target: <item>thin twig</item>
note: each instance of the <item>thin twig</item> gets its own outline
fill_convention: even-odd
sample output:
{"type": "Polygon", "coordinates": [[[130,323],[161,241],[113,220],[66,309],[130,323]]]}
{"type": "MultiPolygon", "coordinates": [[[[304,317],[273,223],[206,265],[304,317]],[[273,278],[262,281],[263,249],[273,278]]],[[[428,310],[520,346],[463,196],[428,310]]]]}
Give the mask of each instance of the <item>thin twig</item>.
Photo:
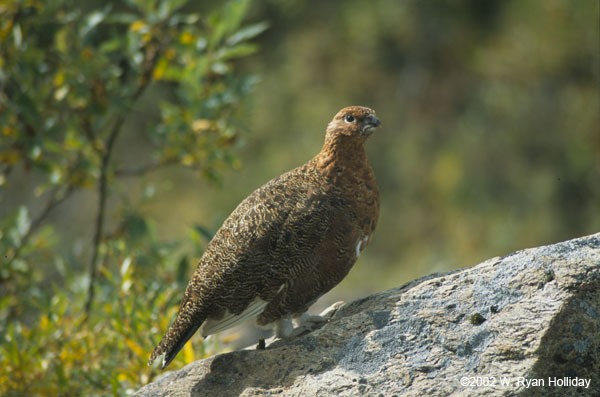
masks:
{"type": "MultiPolygon", "coordinates": [[[[98,186],[98,193],[99,197],[97,218],[95,224],[93,240],[92,255],[89,266],[89,281],[87,297],[84,307],[85,312],[84,321],[88,318],[94,298],[94,288],[97,276],[97,269],[100,244],[102,239],[107,196],[108,168],[115,142],[119,134],[126,119],[125,115],[121,112],[117,117],[105,145],[101,160],[100,176],[98,186]]],[[[148,86],[151,80],[151,74],[154,69],[158,57],[159,51],[155,46],[149,46],[146,61],[138,88],[132,97],[131,101],[132,105],[143,93],[148,86]]]]}
{"type": "Polygon", "coordinates": [[[81,122],[85,137],[87,138],[88,142],[96,153],[102,155],[102,151],[100,147],[99,149],[96,144],[96,135],[94,130],[91,125],[89,117],[85,114],[82,122],[81,122]]]}
{"type": "Polygon", "coordinates": [[[95,223],[93,242],[93,249],[89,269],[89,282],[87,298],[85,304],[85,314],[89,314],[94,296],[94,286],[97,270],[97,261],[103,229],[107,195],[107,180],[108,166],[114,143],[126,118],[122,115],[117,118],[107,142],[106,149],[102,157],[98,190],[99,199],[98,206],[98,211],[95,223]]]}
{"type": "Polygon", "coordinates": [[[23,248],[27,243],[33,234],[42,224],[52,211],[55,208],[67,199],[72,194],[74,190],[72,186],[69,186],[62,196],[58,198],[59,186],[53,189],[51,196],[42,212],[31,223],[27,231],[22,237],[19,245],[17,246],[13,255],[7,263],[8,266],[16,259],[18,258],[23,248]]]}

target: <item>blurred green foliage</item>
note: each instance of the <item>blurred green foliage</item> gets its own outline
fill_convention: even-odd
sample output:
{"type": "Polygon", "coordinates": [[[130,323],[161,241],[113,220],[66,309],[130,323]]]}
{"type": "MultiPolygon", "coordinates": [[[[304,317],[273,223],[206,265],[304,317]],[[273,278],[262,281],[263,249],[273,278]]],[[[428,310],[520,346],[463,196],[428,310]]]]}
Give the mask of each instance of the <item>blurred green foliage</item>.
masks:
{"type": "MultiPolygon", "coordinates": [[[[176,241],[158,240],[152,219],[140,209],[144,202],[156,199],[156,186],[148,182],[137,199],[117,189],[119,179],[139,179],[151,171],[173,164],[191,169],[213,182],[220,171],[237,165],[231,149],[239,129],[244,100],[254,85],[255,77],[236,71],[235,62],[258,50],[251,40],[267,28],[264,23],[243,25],[249,5],[248,0],[233,0],[203,13],[189,12],[186,0],[131,0],[106,4],[99,8],[66,0],[34,1],[8,1],[0,4],[0,182],[6,192],[20,187],[12,172],[24,172],[23,177],[34,181],[33,194],[42,204],[37,206],[33,217],[29,206],[21,204],[5,214],[0,231],[0,250],[3,254],[0,280],[0,395],[121,395],[152,379],[159,372],[145,365],[150,352],[170,324],[187,280],[190,256],[198,257],[209,233],[201,225],[191,230],[192,251],[176,241]],[[52,211],[79,191],[91,190],[96,196],[92,208],[97,218],[87,227],[95,231],[90,256],[60,249],[64,237],[45,222],[52,211]],[[114,156],[114,143],[122,136],[134,134],[142,111],[150,126],[144,130],[149,155],[141,162],[127,162],[127,156],[114,156]],[[113,221],[105,228],[109,216],[113,221]]],[[[218,345],[196,342],[187,345],[175,361],[175,368],[214,351],[218,345]]]]}

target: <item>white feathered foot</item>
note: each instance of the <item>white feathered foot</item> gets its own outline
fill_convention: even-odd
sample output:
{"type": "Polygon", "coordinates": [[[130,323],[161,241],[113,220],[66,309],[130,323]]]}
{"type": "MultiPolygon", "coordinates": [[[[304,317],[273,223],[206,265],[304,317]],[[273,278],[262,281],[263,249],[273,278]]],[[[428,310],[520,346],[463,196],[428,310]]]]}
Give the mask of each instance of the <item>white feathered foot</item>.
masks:
{"type": "Polygon", "coordinates": [[[258,349],[263,349],[280,340],[290,340],[309,333],[324,326],[341,307],[346,304],[342,301],[338,301],[326,309],[319,315],[312,315],[306,312],[294,318],[293,321],[289,318],[281,319],[274,323],[274,331],[275,335],[267,340],[261,339],[255,348],[258,349]]]}

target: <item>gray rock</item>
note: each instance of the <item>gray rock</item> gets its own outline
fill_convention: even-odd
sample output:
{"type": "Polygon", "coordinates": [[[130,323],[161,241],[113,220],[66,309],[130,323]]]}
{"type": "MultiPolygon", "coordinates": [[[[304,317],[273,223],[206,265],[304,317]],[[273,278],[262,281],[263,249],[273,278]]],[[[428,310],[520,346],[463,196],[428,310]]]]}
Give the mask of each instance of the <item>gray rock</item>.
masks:
{"type": "Polygon", "coordinates": [[[344,305],[335,312],[325,327],[291,341],[276,341],[263,350],[245,350],[219,355],[192,363],[180,370],[165,374],[161,379],[140,389],[136,396],[238,396],[269,395],[304,396],[538,396],[600,395],[600,233],[594,235],[552,245],[520,251],[501,258],[493,258],[474,267],[443,274],[432,274],[399,287],[344,305]],[[554,382],[572,382],[590,381],[588,386],[560,386],[554,382]]]}

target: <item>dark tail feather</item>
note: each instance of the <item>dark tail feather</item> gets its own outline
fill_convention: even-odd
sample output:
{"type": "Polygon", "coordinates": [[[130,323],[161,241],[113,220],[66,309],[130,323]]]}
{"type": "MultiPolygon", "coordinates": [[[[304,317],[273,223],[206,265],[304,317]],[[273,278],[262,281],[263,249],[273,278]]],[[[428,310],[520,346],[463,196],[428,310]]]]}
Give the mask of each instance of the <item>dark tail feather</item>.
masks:
{"type": "Polygon", "coordinates": [[[161,368],[163,369],[170,364],[177,354],[183,347],[187,341],[191,338],[204,321],[200,321],[193,323],[185,323],[178,315],[173,324],[171,325],[159,344],[154,350],[151,355],[148,364],[149,366],[159,356],[164,353],[165,355],[163,359],[161,368]]]}

